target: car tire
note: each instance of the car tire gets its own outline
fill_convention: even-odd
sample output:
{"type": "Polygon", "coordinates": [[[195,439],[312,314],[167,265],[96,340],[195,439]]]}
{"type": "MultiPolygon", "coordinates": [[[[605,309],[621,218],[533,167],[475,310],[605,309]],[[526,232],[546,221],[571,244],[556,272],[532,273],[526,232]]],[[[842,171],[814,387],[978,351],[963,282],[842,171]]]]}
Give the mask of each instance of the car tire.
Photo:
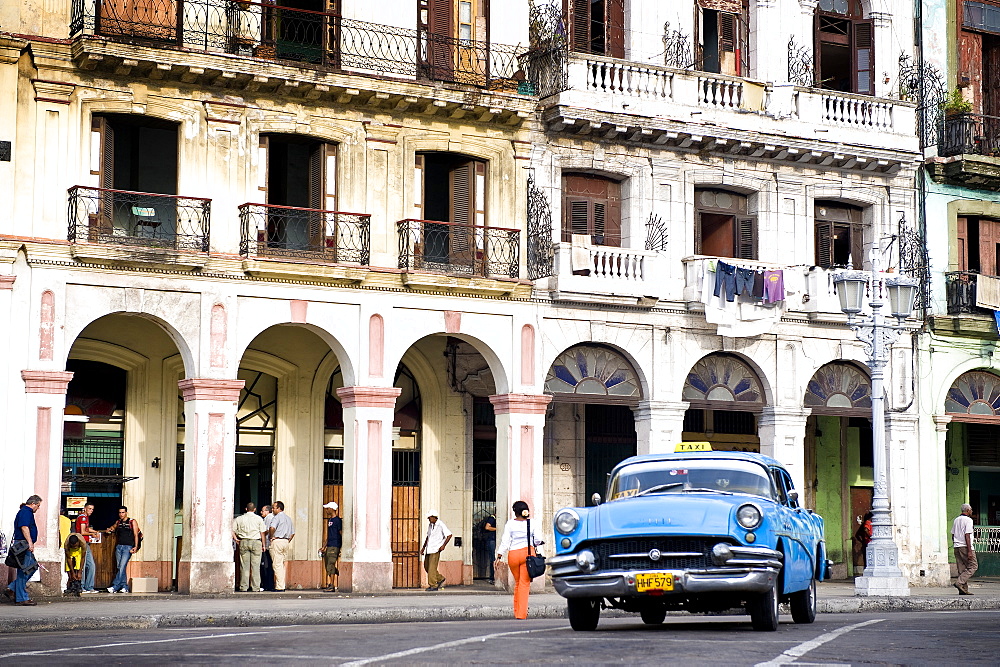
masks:
{"type": "Polygon", "coordinates": [[[572,598],[567,600],[568,615],[571,627],[576,631],[592,631],[596,629],[599,622],[601,607],[601,598],[572,598]]]}
{"type": "Polygon", "coordinates": [[[748,601],[747,611],[750,615],[753,629],[757,631],[776,631],[778,627],[778,593],[776,583],[767,592],[756,595],[748,601]]]}
{"type": "Polygon", "coordinates": [[[661,625],[665,619],[666,613],[665,607],[658,605],[645,608],[640,611],[640,615],[643,622],[648,625],[661,625]]]}
{"type": "Polygon", "coordinates": [[[789,605],[794,623],[806,624],[815,622],[817,608],[817,586],[816,579],[812,578],[808,587],[804,590],[789,595],[789,605]]]}

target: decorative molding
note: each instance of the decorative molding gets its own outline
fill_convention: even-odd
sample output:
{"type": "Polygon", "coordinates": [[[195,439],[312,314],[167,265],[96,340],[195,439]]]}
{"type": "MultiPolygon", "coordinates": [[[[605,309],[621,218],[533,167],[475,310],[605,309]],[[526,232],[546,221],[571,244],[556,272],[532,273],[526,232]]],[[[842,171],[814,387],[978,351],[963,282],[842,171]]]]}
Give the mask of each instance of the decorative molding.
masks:
{"type": "Polygon", "coordinates": [[[343,408],[395,408],[396,400],[402,390],[397,387],[374,387],[352,386],[337,389],[336,394],[340,398],[343,408]]]}
{"type": "Polygon", "coordinates": [[[452,334],[461,332],[461,319],[462,313],[457,311],[444,311],[444,324],[446,333],[452,334]]]}
{"type": "Polygon", "coordinates": [[[35,101],[62,104],[69,104],[72,95],[76,88],[76,84],[38,79],[31,79],[35,92],[35,101]]]}
{"type": "Polygon", "coordinates": [[[66,395],[68,385],[74,374],[68,371],[21,370],[21,377],[25,384],[25,392],[58,395],[66,395]]]}
{"type": "Polygon", "coordinates": [[[12,290],[16,279],[16,275],[0,275],[0,290],[12,290]]]}
{"type": "Polygon", "coordinates": [[[536,395],[512,393],[488,396],[490,401],[493,405],[495,414],[544,414],[548,405],[552,401],[552,396],[547,394],[536,395]]]}
{"type": "Polygon", "coordinates": [[[185,402],[195,400],[212,400],[238,402],[240,393],[244,386],[244,380],[211,379],[205,378],[188,378],[177,382],[185,402]]]}

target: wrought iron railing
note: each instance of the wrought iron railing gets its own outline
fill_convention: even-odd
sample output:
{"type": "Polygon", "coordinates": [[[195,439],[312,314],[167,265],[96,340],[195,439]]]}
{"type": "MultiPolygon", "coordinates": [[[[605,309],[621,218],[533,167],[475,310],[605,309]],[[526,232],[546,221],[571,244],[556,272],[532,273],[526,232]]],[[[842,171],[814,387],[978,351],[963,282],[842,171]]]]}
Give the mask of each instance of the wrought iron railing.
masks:
{"type": "Polygon", "coordinates": [[[944,117],[943,132],[940,139],[938,153],[942,156],[950,156],[964,154],[974,154],[994,156],[1000,156],[1000,117],[969,113],[961,113],[944,117]]]}
{"type": "Polygon", "coordinates": [[[241,226],[241,254],[248,257],[295,258],[326,262],[355,263],[368,266],[370,257],[370,215],[273,205],[246,203],[239,207],[241,226]]]}
{"type": "Polygon", "coordinates": [[[83,242],[153,248],[178,249],[207,252],[209,248],[210,199],[79,186],[69,188],[68,215],[68,239],[73,242],[83,242]]]}
{"type": "Polygon", "coordinates": [[[519,278],[520,230],[513,229],[413,219],[407,219],[397,222],[399,237],[399,269],[438,271],[451,274],[519,278]]]}
{"type": "Polygon", "coordinates": [[[72,36],[92,34],[119,41],[176,46],[191,50],[224,52],[259,59],[311,65],[316,67],[462,83],[491,89],[516,90],[522,76],[518,71],[518,47],[459,38],[344,18],[337,14],[282,7],[272,3],[232,0],[73,0],[70,31],[72,36]]]}
{"type": "Polygon", "coordinates": [[[977,306],[977,281],[978,273],[969,271],[945,272],[946,285],[947,309],[948,315],[969,314],[989,314],[989,310],[977,306]]]}
{"type": "Polygon", "coordinates": [[[1000,554],[1000,527],[994,526],[974,526],[974,548],[977,553],[983,553],[1000,554]]]}

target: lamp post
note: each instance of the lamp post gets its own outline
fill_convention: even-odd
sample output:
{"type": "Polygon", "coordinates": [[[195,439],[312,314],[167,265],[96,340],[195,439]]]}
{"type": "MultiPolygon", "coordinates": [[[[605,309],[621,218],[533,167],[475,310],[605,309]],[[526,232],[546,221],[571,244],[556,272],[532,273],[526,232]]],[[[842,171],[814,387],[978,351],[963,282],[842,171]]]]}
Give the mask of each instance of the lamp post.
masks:
{"type": "Polygon", "coordinates": [[[917,282],[909,278],[900,276],[885,279],[885,286],[892,317],[896,317],[897,323],[887,323],[881,309],[886,305],[882,298],[877,258],[872,252],[872,271],[847,271],[839,273],[834,279],[842,311],[848,316],[848,325],[867,348],[871,378],[873,464],[874,490],[872,508],[872,538],[866,549],[866,565],[863,575],[855,580],[856,596],[909,596],[908,582],[898,565],[898,548],[894,540],[888,491],[885,437],[883,380],[890,349],[904,328],[902,322],[911,315],[917,282]],[[871,286],[869,304],[872,315],[861,315],[866,289],[871,286]]]}

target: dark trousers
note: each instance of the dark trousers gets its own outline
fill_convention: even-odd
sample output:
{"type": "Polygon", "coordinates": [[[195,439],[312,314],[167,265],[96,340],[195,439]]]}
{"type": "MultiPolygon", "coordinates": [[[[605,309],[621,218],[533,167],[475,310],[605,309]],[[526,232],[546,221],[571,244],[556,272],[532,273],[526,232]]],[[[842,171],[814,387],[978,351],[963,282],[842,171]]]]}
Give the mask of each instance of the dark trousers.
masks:
{"type": "Polygon", "coordinates": [[[266,550],[262,553],[261,562],[261,583],[263,590],[272,591],[275,589],[274,584],[274,572],[271,557],[269,552],[266,550]]]}

